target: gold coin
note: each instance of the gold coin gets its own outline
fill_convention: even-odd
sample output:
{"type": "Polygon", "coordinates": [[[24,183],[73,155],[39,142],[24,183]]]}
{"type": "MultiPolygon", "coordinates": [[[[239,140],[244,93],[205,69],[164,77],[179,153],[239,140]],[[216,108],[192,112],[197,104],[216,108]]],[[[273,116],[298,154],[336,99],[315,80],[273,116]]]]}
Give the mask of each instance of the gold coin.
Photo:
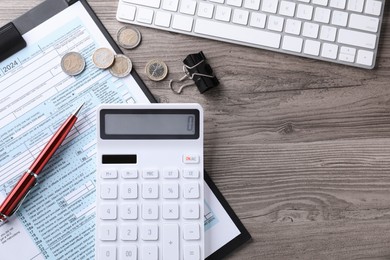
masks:
{"type": "Polygon", "coordinates": [[[73,76],[80,74],[85,68],[86,65],[85,60],[81,55],[80,53],[74,52],[69,52],[62,57],[61,63],[61,67],[64,72],[68,75],[73,76]]]}
{"type": "Polygon", "coordinates": [[[106,69],[113,65],[115,59],[115,55],[110,49],[106,48],[98,48],[94,53],[92,58],[93,62],[96,66],[97,67],[101,69],[106,69]]]}
{"type": "Polygon", "coordinates": [[[166,64],[162,61],[158,60],[153,60],[148,62],[145,68],[146,75],[152,80],[155,81],[160,81],[164,79],[165,79],[168,74],[168,68],[166,64]]]}
{"type": "Polygon", "coordinates": [[[141,34],[139,30],[133,27],[129,26],[124,26],[118,31],[117,36],[117,40],[120,46],[126,49],[133,49],[137,47],[140,44],[141,40],[141,34]]]}
{"type": "Polygon", "coordinates": [[[115,56],[115,60],[113,65],[109,70],[112,75],[120,78],[125,77],[129,75],[132,69],[132,63],[130,59],[124,55],[120,54],[115,56]]]}

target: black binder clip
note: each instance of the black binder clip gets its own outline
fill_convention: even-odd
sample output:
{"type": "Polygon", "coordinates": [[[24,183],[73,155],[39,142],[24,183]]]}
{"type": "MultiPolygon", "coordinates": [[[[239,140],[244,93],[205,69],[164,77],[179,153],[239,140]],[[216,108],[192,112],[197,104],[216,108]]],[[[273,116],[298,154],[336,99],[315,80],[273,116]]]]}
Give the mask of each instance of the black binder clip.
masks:
{"type": "Polygon", "coordinates": [[[13,23],[8,23],[0,29],[0,62],[3,61],[12,55],[16,53],[25,47],[26,47],[26,43],[25,41],[13,23]]]}
{"type": "Polygon", "coordinates": [[[201,50],[200,52],[195,54],[191,54],[186,57],[183,62],[184,63],[183,68],[185,75],[177,81],[170,80],[169,85],[172,91],[177,94],[181,94],[182,90],[187,87],[195,84],[199,90],[202,94],[208,90],[214,87],[219,85],[219,81],[213,73],[211,66],[206,62],[206,58],[201,50]],[[179,83],[187,79],[192,79],[194,82],[187,83],[180,86],[178,90],[175,89],[172,84],[175,82],[179,83]]]}

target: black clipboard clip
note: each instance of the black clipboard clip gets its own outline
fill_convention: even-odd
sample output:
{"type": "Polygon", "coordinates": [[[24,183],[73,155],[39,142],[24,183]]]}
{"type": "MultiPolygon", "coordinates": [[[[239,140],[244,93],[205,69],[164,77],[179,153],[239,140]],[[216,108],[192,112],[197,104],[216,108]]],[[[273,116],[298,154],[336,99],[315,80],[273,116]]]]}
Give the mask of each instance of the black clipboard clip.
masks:
{"type": "Polygon", "coordinates": [[[185,75],[177,81],[170,80],[169,85],[172,91],[177,94],[181,94],[184,88],[191,86],[195,84],[199,90],[202,94],[208,90],[219,85],[219,81],[214,74],[211,66],[207,63],[206,58],[202,51],[198,52],[200,53],[191,54],[186,57],[183,62],[184,63],[183,67],[183,71],[185,75]],[[194,82],[187,83],[182,85],[176,90],[173,86],[174,81],[175,82],[179,83],[191,78],[194,82]]]}
{"type": "Polygon", "coordinates": [[[14,24],[14,23],[11,22],[0,28],[0,62],[4,61],[6,59],[12,55],[18,52],[27,46],[26,42],[25,41],[19,31],[14,24]]]}

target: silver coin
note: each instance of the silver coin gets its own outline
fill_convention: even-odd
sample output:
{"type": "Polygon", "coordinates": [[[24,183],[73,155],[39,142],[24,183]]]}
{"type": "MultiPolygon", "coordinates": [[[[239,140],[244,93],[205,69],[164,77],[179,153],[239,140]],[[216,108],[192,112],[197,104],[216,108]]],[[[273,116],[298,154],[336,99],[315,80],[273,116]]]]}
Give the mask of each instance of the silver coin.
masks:
{"type": "Polygon", "coordinates": [[[126,49],[133,49],[137,47],[140,44],[141,40],[141,34],[139,30],[131,26],[124,26],[118,31],[117,36],[117,40],[120,46],[126,49]]]}
{"type": "Polygon", "coordinates": [[[114,63],[109,70],[112,75],[120,78],[125,77],[129,75],[132,69],[132,63],[130,59],[126,56],[121,54],[115,56],[115,59],[114,63]]]}
{"type": "Polygon", "coordinates": [[[61,63],[61,67],[64,72],[68,75],[72,76],[79,75],[84,70],[86,65],[85,60],[80,53],[74,52],[69,52],[62,57],[61,63]]]}
{"type": "Polygon", "coordinates": [[[93,62],[96,66],[97,67],[101,69],[106,69],[112,66],[114,62],[115,58],[115,55],[110,49],[106,48],[98,48],[94,53],[92,58],[93,62]]]}
{"type": "Polygon", "coordinates": [[[152,80],[155,81],[160,81],[164,79],[165,79],[168,74],[168,68],[166,64],[162,61],[158,60],[153,60],[148,62],[145,68],[146,75],[152,80]]]}

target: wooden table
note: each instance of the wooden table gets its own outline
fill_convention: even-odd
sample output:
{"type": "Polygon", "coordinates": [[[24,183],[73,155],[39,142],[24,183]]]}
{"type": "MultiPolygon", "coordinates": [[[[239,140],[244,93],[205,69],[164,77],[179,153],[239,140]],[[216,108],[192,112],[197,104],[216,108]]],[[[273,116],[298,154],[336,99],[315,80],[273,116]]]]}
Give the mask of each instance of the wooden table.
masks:
{"type": "MultiPolygon", "coordinates": [[[[390,28],[389,5],[386,5],[376,70],[365,70],[224,43],[139,27],[143,37],[142,43],[137,49],[125,52],[133,61],[135,68],[157,99],[161,102],[198,102],[205,108],[205,167],[232,207],[253,236],[253,241],[230,255],[229,259],[343,259],[390,258],[390,28]],[[204,51],[222,85],[202,95],[194,88],[185,89],[183,95],[176,95],[168,88],[168,80],[180,78],[182,74],[182,61],[186,54],[204,51]],[[144,73],[144,65],[153,58],[163,59],[168,65],[171,72],[165,81],[158,83],[148,80],[144,73]]],[[[118,0],[88,0],[113,37],[122,25],[115,18],[118,0]]],[[[2,0],[0,7],[0,26],[38,4],[43,0],[28,0],[24,1],[2,0]]]]}

